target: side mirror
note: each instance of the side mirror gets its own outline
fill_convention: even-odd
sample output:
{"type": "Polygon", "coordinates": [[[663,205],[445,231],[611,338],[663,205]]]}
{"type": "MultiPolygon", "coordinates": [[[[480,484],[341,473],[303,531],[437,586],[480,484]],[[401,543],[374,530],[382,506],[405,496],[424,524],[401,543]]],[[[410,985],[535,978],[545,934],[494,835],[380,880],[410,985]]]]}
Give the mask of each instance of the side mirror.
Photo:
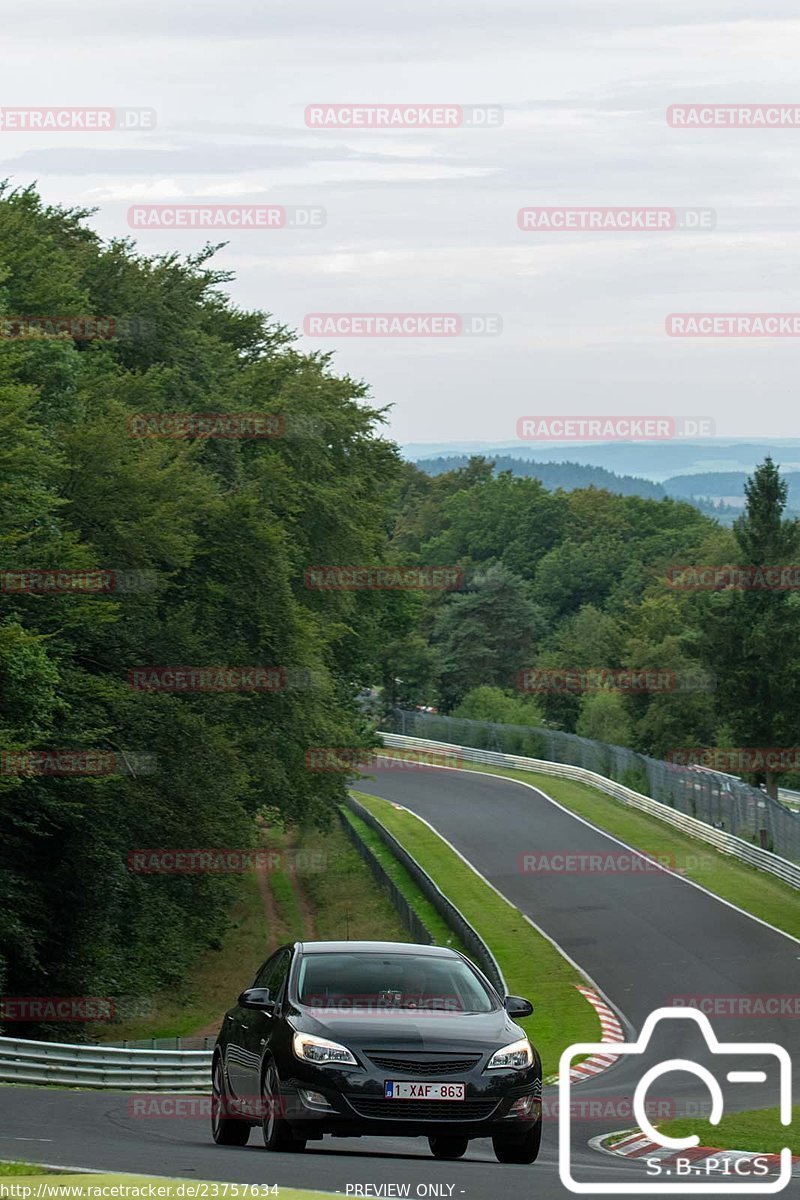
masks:
{"type": "Polygon", "coordinates": [[[239,996],[237,1002],[240,1007],[259,1010],[265,1012],[270,1013],[274,1012],[275,1006],[275,1002],[270,999],[269,989],[254,987],[244,990],[239,996]]]}
{"type": "Polygon", "coordinates": [[[506,1011],[510,1016],[523,1018],[532,1015],[534,1010],[531,1002],[524,998],[517,996],[509,995],[504,998],[504,1007],[506,1011]]]}

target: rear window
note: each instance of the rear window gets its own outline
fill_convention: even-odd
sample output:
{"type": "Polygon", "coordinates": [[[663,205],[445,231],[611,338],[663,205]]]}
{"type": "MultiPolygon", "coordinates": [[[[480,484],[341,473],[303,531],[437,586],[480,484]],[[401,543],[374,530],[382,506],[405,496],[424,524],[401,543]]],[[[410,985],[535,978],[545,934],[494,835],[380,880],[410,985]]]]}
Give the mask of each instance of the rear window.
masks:
{"type": "Polygon", "coordinates": [[[418,1011],[490,1012],[496,1007],[496,1001],[466,964],[455,958],[369,953],[332,953],[305,956],[301,962],[297,985],[298,999],[303,1005],[344,1010],[366,1008],[418,1011]]]}

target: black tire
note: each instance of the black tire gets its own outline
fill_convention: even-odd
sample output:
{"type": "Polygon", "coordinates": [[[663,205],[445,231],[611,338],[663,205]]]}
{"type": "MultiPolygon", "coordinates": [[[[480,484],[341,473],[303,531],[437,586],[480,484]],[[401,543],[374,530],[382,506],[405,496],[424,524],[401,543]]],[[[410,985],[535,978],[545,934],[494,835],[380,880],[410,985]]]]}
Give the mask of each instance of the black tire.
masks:
{"type": "Polygon", "coordinates": [[[492,1142],[495,1155],[499,1162],[513,1164],[530,1164],[536,1161],[540,1152],[542,1129],[541,1117],[532,1128],[526,1131],[521,1135],[502,1134],[492,1136],[492,1142]]]}
{"type": "Polygon", "coordinates": [[[466,1136],[440,1134],[428,1136],[430,1151],[436,1159],[452,1160],[461,1158],[467,1150],[469,1140],[466,1136]]]}
{"type": "Polygon", "coordinates": [[[216,1144],[230,1146],[245,1146],[249,1140],[251,1125],[246,1119],[232,1118],[224,1115],[227,1105],[227,1101],[221,1055],[216,1055],[212,1071],[212,1092],[211,1115],[212,1137],[216,1144]]]}
{"type": "Polygon", "coordinates": [[[306,1139],[295,1137],[288,1122],[276,1113],[276,1109],[280,1109],[281,1097],[280,1082],[274,1063],[270,1061],[265,1068],[262,1086],[262,1098],[264,1105],[262,1128],[265,1147],[270,1151],[287,1152],[303,1152],[306,1147],[306,1139]]]}

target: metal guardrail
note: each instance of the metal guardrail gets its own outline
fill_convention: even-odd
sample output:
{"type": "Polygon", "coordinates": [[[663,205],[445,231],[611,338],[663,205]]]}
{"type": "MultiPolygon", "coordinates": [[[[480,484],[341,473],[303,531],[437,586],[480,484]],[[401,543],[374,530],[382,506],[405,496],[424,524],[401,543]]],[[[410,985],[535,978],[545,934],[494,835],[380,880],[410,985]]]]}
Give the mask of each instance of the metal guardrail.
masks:
{"type": "Polygon", "coordinates": [[[391,748],[438,752],[455,752],[463,759],[488,765],[504,766],[585,783],[678,829],[689,836],[708,843],[718,850],[760,870],[770,873],[791,886],[800,889],[800,866],[754,845],[723,830],[717,829],[694,817],[681,813],[664,803],[653,800],[623,785],[582,767],[485,750],[385,732],[380,732],[384,745],[391,748]]]}
{"type": "Polygon", "coordinates": [[[528,758],[581,768],[620,784],[659,803],[800,865],[800,816],[758,787],[752,786],[739,777],[714,770],[704,763],[704,750],[676,752],[676,762],[656,759],[630,748],[605,743],[553,728],[520,726],[394,708],[384,728],[396,734],[528,758]],[[682,752],[686,761],[679,761],[682,752]]]}
{"type": "Polygon", "coordinates": [[[508,994],[508,987],[498,963],[488,946],[459,910],[441,890],[431,877],[379,820],[353,797],[348,795],[346,804],[357,816],[373,829],[406,869],[425,895],[476,961],[501,996],[508,994]]]}
{"type": "Polygon", "coordinates": [[[341,809],[339,815],[345,833],[359,855],[369,868],[379,886],[388,893],[392,903],[405,926],[416,942],[423,944],[434,944],[434,937],[385,869],[369,845],[363,841],[358,831],[347,818],[341,809]]]}
{"type": "Polygon", "coordinates": [[[216,1040],[216,1034],[199,1036],[193,1035],[152,1038],[126,1039],[118,1041],[108,1040],[98,1044],[102,1048],[142,1049],[155,1051],[168,1050],[202,1050],[212,1051],[216,1040]]]}
{"type": "Polygon", "coordinates": [[[208,1092],[210,1085],[211,1051],[145,1050],[124,1049],[94,1045],[77,1045],[0,1037],[0,1080],[19,1084],[32,1083],[124,1090],[208,1092]]]}
{"type": "Polygon", "coordinates": [[[778,798],[789,810],[796,813],[800,811],[800,791],[790,789],[778,788],[778,798]]]}

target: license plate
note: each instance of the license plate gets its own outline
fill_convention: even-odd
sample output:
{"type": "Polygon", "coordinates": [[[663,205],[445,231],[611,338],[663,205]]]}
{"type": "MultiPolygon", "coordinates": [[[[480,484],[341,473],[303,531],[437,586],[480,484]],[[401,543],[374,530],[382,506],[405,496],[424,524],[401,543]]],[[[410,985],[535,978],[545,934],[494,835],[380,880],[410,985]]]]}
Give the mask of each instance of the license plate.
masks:
{"type": "Polygon", "coordinates": [[[414,1081],[385,1081],[385,1098],[398,1100],[461,1101],[465,1100],[465,1083],[426,1082],[414,1081]]]}

